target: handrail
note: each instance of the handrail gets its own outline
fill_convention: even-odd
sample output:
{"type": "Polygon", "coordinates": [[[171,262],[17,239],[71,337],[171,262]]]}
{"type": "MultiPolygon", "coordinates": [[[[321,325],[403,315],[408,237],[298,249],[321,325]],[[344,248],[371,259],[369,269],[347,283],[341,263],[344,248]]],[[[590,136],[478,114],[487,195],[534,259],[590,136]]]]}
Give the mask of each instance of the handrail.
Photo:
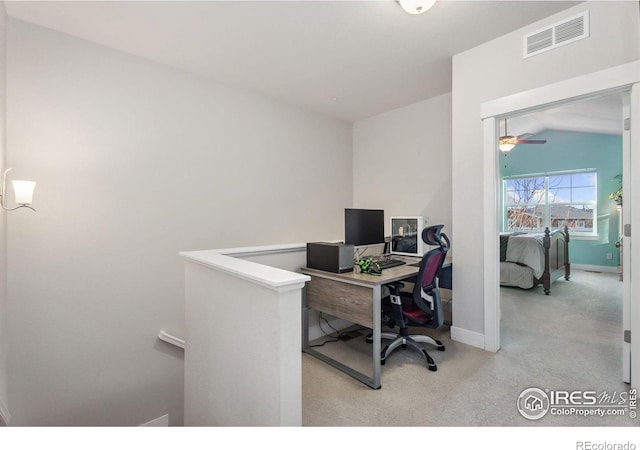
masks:
{"type": "Polygon", "coordinates": [[[215,269],[232,275],[236,277],[245,279],[273,290],[282,292],[303,287],[310,277],[302,274],[254,262],[236,257],[238,255],[252,255],[287,251],[296,251],[306,249],[305,244],[289,244],[281,246],[269,246],[228,249],[180,252],[179,254],[189,261],[215,269]]]}
{"type": "Polygon", "coordinates": [[[183,349],[185,348],[186,341],[182,339],[168,333],[163,330],[161,330],[158,336],[159,339],[163,341],[183,349]]]}

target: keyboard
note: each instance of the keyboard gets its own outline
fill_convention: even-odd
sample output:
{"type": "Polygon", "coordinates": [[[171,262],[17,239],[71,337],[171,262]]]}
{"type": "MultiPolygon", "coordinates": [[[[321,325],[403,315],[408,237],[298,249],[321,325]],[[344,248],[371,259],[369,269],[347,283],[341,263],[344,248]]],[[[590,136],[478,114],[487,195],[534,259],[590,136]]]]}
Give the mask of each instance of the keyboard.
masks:
{"type": "Polygon", "coordinates": [[[375,260],[375,262],[379,265],[381,269],[386,269],[399,266],[406,264],[406,262],[402,260],[394,259],[390,259],[384,258],[386,259],[375,260]]]}

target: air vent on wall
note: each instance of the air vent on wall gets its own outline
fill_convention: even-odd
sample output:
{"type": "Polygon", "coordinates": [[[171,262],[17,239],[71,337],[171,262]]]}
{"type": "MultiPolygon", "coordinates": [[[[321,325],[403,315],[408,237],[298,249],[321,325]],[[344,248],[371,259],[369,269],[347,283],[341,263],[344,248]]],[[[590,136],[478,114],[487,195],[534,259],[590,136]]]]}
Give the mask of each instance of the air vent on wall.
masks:
{"type": "Polygon", "coordinates": [[[525,35],[523,39],[524,57],[525,58],[571,43],[589,36],[589,12],[588,10],[578,15],[571,17],[555,24],[525,35]]]}

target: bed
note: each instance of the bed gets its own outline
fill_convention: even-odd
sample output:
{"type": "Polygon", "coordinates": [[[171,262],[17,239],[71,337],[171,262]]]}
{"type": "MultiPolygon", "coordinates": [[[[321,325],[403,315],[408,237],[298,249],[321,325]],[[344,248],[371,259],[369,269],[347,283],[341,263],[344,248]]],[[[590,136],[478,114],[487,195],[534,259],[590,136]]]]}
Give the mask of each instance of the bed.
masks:
{"type": "Polygon", "coordinates": [[[569,228],[565,226],[563,230],[550,231],[548,227],[541,233],[507,232],[500,233],[500,285],[529,289],[539,285],[543,286],[545,295],[549,295],[551,290],[551,284],[563,275],[566,280],[570,280],[569,239],[569,228]]]}

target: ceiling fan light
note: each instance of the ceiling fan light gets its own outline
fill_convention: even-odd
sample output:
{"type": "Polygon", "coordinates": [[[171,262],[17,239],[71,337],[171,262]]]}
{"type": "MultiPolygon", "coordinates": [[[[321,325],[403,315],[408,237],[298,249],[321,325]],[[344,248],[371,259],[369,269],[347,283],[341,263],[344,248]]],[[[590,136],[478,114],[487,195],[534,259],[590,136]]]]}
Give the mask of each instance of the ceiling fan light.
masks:
{"type": "Polygon", "coordinates": [[[500,151],[504,153],[507,153],[513,149],[515,145],[511,143],[501,143],[499,146],[500,151]]]}
{"type": "Polygon", "coordinates": [[[431,8],[435,4],[436,0],[399,0],[398,2],[405,11],[410,14],[421,14],[425,12],[431,8]]]}

